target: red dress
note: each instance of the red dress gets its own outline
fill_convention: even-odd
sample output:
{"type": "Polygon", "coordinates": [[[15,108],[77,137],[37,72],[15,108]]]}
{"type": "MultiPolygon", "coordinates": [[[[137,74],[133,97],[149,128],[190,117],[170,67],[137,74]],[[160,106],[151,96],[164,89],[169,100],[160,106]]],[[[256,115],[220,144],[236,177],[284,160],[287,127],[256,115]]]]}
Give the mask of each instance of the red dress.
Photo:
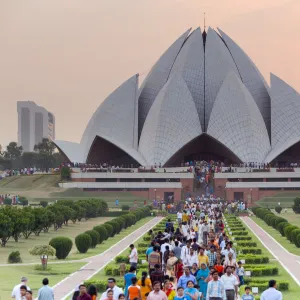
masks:
{"type": "Polygon", "coordinates": [[[183,274],[184,270],[183,269],[183,264],[181,263],[177,263],[179,264],[175,264],[175,275],[177,279],[178,281],[179,279],[183,274]]]}

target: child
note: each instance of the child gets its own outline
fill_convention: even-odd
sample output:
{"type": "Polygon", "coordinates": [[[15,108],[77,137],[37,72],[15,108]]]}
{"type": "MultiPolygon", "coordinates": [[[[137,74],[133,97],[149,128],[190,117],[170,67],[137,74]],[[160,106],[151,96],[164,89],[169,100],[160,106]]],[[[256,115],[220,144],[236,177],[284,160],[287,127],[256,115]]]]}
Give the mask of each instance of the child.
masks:
{"type": "Polygon", "coordinates": [[[128,299],[130,300],[134,300],[132,299],[137,298],[141,299],[141,297],[140,286],[137,285],[137,281],[138,281],[136,277],[132,277],[134,278],[131,278],[132,286],[131,284],[128,288],[128,299]]]}
{"type": "Polygon", "coordinates": [[[184,289],[182,287],[178,287],[177,290],[177,296],[174,297],[174,300],[186,300],[186,297],[184,295],[184,289]]]}
{"type": "Polygon", "coordinates": [[[238,261],[238,267],[236,271],[237,276],[239,277],[240,285],[244,285],[244,268],[242,266],[242,262],[240,261],[238,261]]]}
{"type": "Polygon", "coordinates": [[[253,295],[251,294],[250,293],[251,288],[248,286],[246,287],[245,288],[245,294],[243,294],[242,299],[243,300],[253,300],[255,299],[253,295]]]}
{"type": "Polygon", "coordinates": [[[177,289],[177,283],[175,282],[175,278],[174,277],[170,277],[169,279],[170,283],[172,289],[175,290],[177,289]]]}

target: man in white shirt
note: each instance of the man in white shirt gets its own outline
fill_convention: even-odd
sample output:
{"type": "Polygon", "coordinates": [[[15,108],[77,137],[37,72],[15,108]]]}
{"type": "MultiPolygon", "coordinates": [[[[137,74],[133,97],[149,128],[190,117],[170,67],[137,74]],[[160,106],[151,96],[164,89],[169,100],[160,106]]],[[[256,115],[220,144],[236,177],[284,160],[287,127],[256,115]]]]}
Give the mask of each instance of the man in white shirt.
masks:
{"type": "Polygon", "coordinates": [[[198,257],[195,253],[193,249],[194,248],[190,248],[190,250],[189,254],[186,254],[185,257],[185,261],[183,261],[184,266],[192,267],[194,263],[197,265],[198,265],[198,257]]]}
{"type": "Polygon", "coordinates": [[[173,246],[169,243],[169,239],[165,239],[164,245],[163,243],[161,246],[161,250],[162,256],[163,256],[166,250],[166,246],[169,246],[169,249],[170,251],[173,250],[173,246]]]}
{"type": "Polygon", "coordinates": [[[221,281],[223,282],[225,290],[227,300],[235,300],[235,295],[237,299],[238,297],[238,287],[239,283],[236,276],[232,274],[232,268],[231,266],[227,266],[225,270],[226,273],[225,274],[221,276],[221,281]]]}
{"type": "Polygon", "coordinates": [[[17,300],[21,300],[21,296],[20,287],[24,285],[28,288],[26,289],[29,290],[31,289],[27,286],[28,280],[26,277],[22,277],[21,279],[21,283],[15,286],[13,289],[11,297],[17,300]]]}
{"type": "Polygon", "coordinates": [[[181,259],[184,263],[187,259],[187,255],[189,255],[192,248],[191,249],[191,245],[190,242],[187,242],[185,247],[184,245],[181,250],[181,259]]]}
{"type": "Polygon", "coordinates": [[[129,256],[129,261],[130,265],[136,268],[137,267],[138,259],[138,254],[137,250],[132,243],[130,246],[131,252],[129,256]]]}
{"type": "Polygon", "coordinates": [[[178,211],[177,214],[177,218],[178,224],[181,224],[182,222],[182,215],[181,211],[178,211]]]}
{"type": "Polygon", "coordinates": [[[120,294],[123,294],[123,290],[116,285],[116,280],[113,278],[108,278],[108,288],[102,295],[100,299],[101,300],[103,300],[107,298],[107,291],[109,290],[113,290],[113,298],[114,300],[118,300],[120,294]]]}
{"type": "Polygon", "coordinates": [[[275,288],[277,287],[276,280],[270,280],[269,283],[269,288],[262,293],[260,297],[261,300],[282,300],[282,293],[275,288]]]}

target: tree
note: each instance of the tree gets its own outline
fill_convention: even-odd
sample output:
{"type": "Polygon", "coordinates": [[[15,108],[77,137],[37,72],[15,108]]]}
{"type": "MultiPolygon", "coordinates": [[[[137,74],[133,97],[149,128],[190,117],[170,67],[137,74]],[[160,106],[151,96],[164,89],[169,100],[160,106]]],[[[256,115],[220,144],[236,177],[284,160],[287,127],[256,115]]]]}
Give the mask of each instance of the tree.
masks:
{"type": "Polygon", "coordinates": [[[300,197],[298,197],[294,199],[294,205],[292,207],[293,211],[297,214],[300,214],[300,197]]]}
{"type": "Polygon", "coordinates": [[[35,167],[37,165],[38,161],[38,154],[34,152],[23,152],[21,159],[21,163],[22,167],[35,167]]]}
{"type": "Polygon", "coordinates": [[[35,256],[40,256],[42,265],[44,270],[47,268],[47,261],[49,256],[54,256],[56,253],[56,251],[52,246],[48,245],[40,245],[36,246],[28,252],[32,255],[35,256]]]}
{"type": "Polygon", "coordinates": [[[46,171],[53,166],[55,159],[54,161],[53,153],[55,149],[55,147],[54,143],[47,138],[43,138],[41,143],[38,144],[34,146],[34,152],[35,150],[38,154],[38,162],[42,170],[46,170],[46,171]]]}
{"type": "Polygon", "coordinates": [[[32,212],[32,208],[30,206],[28,207],[23,208],[23,213],[24,217],[28,219],[29,221],[23,228],[22,232],[25,239],[28,239],[30,235],[34,232],[35,226],[35,216],[32,212]]]}
{"type": "Polygon", "coordinates": [[[4,247],[11,236],[13,231],[13,221],[11,218],[1,211],[0,214],[0,232],[1,246],[4,247]]]}
{"type": "Polygon", "coordinates": [[[6,151],[4,153],[4,158],[12,160],[12,161],[15,160],[19,159],[21,157],[23,149],[22,146],[18,146],[16,142],[10,142],[6,149],[6,151]]]}

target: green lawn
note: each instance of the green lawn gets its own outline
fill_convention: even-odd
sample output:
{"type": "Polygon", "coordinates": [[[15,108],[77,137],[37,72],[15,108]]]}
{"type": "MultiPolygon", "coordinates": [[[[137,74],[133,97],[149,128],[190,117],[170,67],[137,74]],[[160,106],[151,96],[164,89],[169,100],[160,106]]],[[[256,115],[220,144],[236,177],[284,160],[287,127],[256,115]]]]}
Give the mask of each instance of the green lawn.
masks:
{"type": "MultiPolygon", "coordinates": [[[[288,281],[289,283],[289,291],[287,291],[283,292],[283,295],[284,299],[291,300],[299,300],[300,287],[297,284],[282,266],[262,244],[258,238],[253,234],[251,230],[245,225],[248,230],[248,236],[252,236],[252,241],[257,243],[258,247],[258,248],[262,249],[262,255],[268,256],[270,258],[270,262],[269,265],[272,265],[278,267],[279,271],[279,275],[275,276],[272,276],[272,278],[266,277],[255,277],[255,279],[264,279],[268,280],[273,279],[280,281],[288,281]]],[[[260,220],[257,218],[251,218],[255,221],[260,220]]],[[[256,224],[260,225],[259,223],[256,224]]]]}
{"type": "MultiPolygon", "coordinates": [[[[30,255],[28,250],[38,245],[48,244],[50,240],[54,237],[59,236],[65,236],[69,237],[74,241],[75,237],[80,233],[84,232],[91,229],[95,226],[102,223],[112,219],[113,218],[107,217],[100,217],[91,219],[74,224],[70,221],[68,226],[64,226],[57,231],[51,228],[48,233],[40,233],[40,236],[36,236],[33,234],[27,239],[21,238],[18,243],[11,239],[10,239],[5,247],[0,247],[0,264],[4,264],[7,263],[7,259],[10,252],[18,250],[21,254],[21,257],[24,263],[38,262],[39,258],[30,255]]],[[[77,252],[76,248],[74,243],[71,256],[77,252]]]]}
{"type": "MultiPolygon", "coordinates": [[[[250,218],[258,225],[262,228],[268,233],[279,243],[287,250],[292,253],[300,256],[300,248],[298,248],[285,237],[284,237],[275,229],[271,226],[268,226],[264,221],[259,218],[255,217],[250,218]]],[[[287,215],[282,216],[287,219],[286,216],[287,215]]],[[[299,219],[298,223],[300,221],[299,219]]]]}
{"type": "MultiPolygon", "coordinates": [[[[286,210],[282,210],[280,215],[278,214],[278,216],[280,216],[288,220],[291,224],[295,225],[300,227],[300,216],[299,214],[295,214],[292,209],[287,209],[287,212],[284,211],[286,210]]],[[[274,209],[273,213],[277,214],[274,209]]]]}
{"type": "Polygon", "coordinates": [[[291,208],[294,202],[294,200],[296,197],[300,197],[300,192],[295,191],[293,192],[285,192],[279,193],[273,196],[269,197],[265,197],[256,202],[258,203],[257,204],[263,207],[273,208],[278,205],[278,202],[280,202],[280,205],[284,208],[291,208]]]}
{"type": "Polygon", "coordinates": [[[1,267],[0,270],[1,281],[0,282],[0,299],[3,300],[11,299],[10,297],[14,286],[19,283],[22,276],[26,276],[29,280],[28,285],[33,292],[34,298],[37,296],[37,291],[42,285],[41,280],[46,277],[50,280],[50,286],[54,285],[63,279],[70,274],[76,271],[87,263],[69,263],[67,264],[59,264],[51,265],[49,271],[36,271],[34,265],[26,266],[10,267],[1,267]]]}

